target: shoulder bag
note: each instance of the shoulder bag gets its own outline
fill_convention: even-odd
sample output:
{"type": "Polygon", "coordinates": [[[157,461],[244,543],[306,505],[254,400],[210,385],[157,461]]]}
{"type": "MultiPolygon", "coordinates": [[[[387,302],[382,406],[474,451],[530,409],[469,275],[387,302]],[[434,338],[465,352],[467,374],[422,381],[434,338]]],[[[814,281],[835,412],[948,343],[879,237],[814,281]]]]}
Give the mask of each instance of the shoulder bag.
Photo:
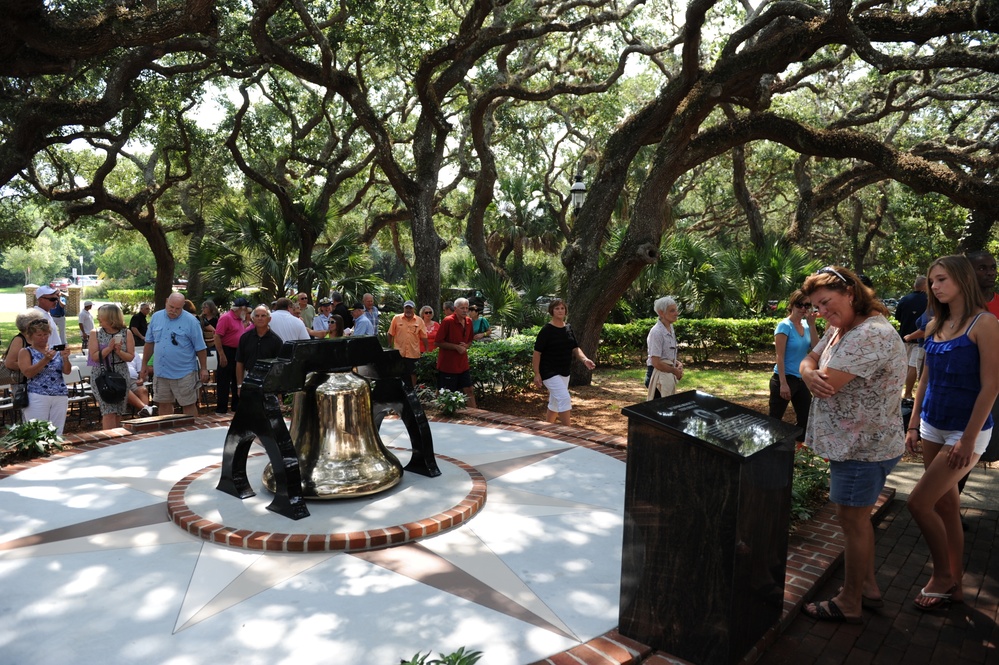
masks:
{"type": "MultiPolygon", "coordinates": [[[[22,382],[23,376],[19,370],[12,370],[6,366],[5,360],[9,354],[11,345],[14,339],[12,339],[6,350],[0,363],[0,385],[15,385],[22,382]]],[[[26,346],[26,341],[20,333],[13,338],[15,339],[19,337],[24,341],[26,346]]]]}
{"type": "Polygon", "coordinates": [[[13,408],[22,410],[28,407],[30,398],[27,387],[27,379],[22,375],[20,382],[11,385],[12,399],[13,408]]]}
{"type": "Polygon", "coordinates": [[[127,382],[125,378],[113,370],[110,358],[112,354],[110,354],[102,360],[103,371],[95,378],[94,383],[102,400],[106,403],[116,403],[124,400],[127,393],[127,382]]]}

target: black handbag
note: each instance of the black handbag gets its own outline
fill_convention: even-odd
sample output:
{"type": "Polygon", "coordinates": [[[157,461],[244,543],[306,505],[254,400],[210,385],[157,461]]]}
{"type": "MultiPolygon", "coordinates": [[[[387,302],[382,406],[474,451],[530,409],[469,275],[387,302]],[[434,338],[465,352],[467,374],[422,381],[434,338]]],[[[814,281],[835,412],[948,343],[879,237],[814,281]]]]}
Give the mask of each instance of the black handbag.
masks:
{"type": "MultiPolygon", "coordinates": [[[[22,382],[22,373],[18,370],[13,370],[7,367],[5,362],[10,352],[10,347],[14,339],[12,339],[5,352],[2,359],[0,359],[0,385],[11,385],[12,387],[22,382]]],[[[13,338],[15,339],[19,336],[27,347],[26,340],[20,333],[13,338]]]]}
{"type": "Polygon", "coordinates": [[[29,395],[27,387],[27,381],[22,378],[22,381],[11,386],[12,394],[12,403],[15,409],[19,409],[23,410],[29,406],[29,395]]]}
{"type": "Polygon", "coordinates": [[[106,403],[114,403],[123,401],[127,393],[127,382],[125,378],[113,371],[109,356],[103,359],[104,371],[94,379],[94,383],[102,400],[106,403]]]}

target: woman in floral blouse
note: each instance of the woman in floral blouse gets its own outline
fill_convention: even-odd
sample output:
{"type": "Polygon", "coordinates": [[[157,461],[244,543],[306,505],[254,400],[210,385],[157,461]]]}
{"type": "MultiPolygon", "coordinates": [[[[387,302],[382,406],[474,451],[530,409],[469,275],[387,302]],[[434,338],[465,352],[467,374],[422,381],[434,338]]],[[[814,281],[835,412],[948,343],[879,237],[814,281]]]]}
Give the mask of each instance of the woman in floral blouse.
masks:
{"type": "Polygon", "coordinates": [[[802,290],[829,325],[824,336],[800,364],[801,375],[813,396],[805,444],[830,461],[830,500],[836,505],[837,515],[845,537],[845,583],[837,595],[831,599],[806,605],[802,611],[818,620],[862,623],[862,607],[877,607],[884,604],[874,574],[874,531],[869,517],[888,476],[904,452],[899,395],[903,387],[907,366],[904,344],[886,317],[887,309],[850,269],[831,265],[806,278],[802,290]]]}

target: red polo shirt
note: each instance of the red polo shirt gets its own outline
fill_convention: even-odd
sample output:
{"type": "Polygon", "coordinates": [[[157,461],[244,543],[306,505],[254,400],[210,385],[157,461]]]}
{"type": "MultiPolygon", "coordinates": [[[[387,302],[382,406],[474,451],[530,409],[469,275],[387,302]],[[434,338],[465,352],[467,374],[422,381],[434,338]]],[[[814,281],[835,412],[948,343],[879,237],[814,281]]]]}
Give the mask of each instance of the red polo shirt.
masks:
{"type": "MultiPolygon", "coordinates": [[[[437,331],[436,341],[438,345],[442,342],[457,344],[464,342],[467,346],[471,346],[473,335],[471,318],[464,316],[464,327],[460,324],[456,318],[459,314],[456,312],[443,319],[437,331]]],[[[437,367],[439,371],[448,374],[459,374],[469,370],[469,365],[467,353],[462,353],[449,349],[438,347],[438,354],[437,367]]]]}

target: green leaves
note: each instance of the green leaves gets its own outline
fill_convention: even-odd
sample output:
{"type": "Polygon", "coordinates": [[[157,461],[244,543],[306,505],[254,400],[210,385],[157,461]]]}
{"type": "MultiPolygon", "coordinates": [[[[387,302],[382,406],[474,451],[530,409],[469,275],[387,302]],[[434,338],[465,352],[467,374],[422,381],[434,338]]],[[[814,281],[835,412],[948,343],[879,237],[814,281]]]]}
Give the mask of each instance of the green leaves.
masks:
{"type": "Polygon", "coordinates": [[[6,450],[18,453],[35,454],[47,454],[52,449],[63,450],[63,440],[58,434],[54,425],[50,421],[32,419],[26,422],[14,425],[7,433],[0,438],[0,447],[6,450]]]}

